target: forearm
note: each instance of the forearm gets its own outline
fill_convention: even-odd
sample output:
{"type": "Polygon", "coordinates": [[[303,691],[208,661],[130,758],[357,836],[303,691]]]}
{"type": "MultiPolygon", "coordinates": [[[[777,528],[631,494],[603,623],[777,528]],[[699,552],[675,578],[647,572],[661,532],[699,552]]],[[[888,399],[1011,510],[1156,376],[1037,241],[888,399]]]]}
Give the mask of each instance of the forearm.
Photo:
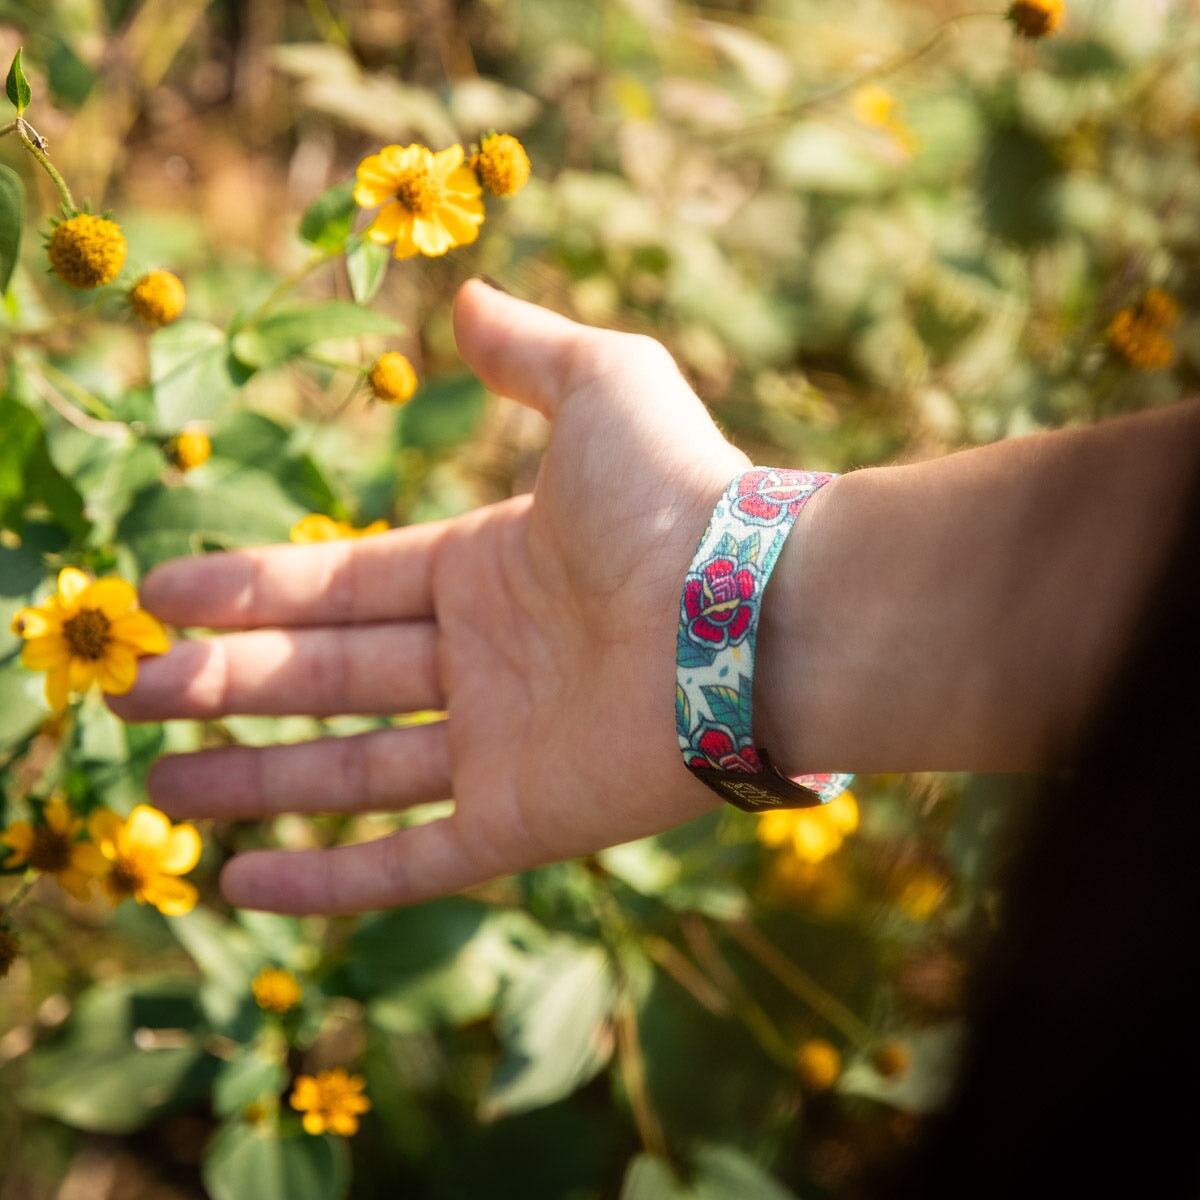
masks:
{"type": "Polygon", "coordinates": [[[757,738],[785,771],[1025,770],[1064,764],[1106,688],[1175,538],[1184,500],[1200,465],[1200,403],[1192,402],[1088,427],[1015,439],[913,465],[867,469],[841,476],[813,499],[786,545],[766,594],[758,645],[755,698],[757,738]]]}

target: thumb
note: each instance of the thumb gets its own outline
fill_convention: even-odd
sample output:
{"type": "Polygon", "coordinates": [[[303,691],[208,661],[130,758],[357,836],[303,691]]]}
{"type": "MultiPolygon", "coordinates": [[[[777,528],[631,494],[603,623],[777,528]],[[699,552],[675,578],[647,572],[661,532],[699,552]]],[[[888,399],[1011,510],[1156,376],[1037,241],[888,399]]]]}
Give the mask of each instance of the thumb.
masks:
{"type": "Polygon", "coordinates": [[[580,324],[544,308],[509,296],[475,278],[464,283],[456,296],[453,313],[456,342],[466,363],[490,390],[538,410],[552,418],[580,363],[593,355],[599,342],[612,334],[580,324]]]}

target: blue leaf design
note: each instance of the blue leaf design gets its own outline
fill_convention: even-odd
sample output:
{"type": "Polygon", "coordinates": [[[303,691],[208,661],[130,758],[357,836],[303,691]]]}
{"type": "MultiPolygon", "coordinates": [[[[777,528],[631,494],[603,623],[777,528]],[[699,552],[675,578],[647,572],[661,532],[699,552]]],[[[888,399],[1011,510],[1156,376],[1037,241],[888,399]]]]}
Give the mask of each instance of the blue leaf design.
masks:
{"type": "Polygon", "coordinates": [[[735,688],[723,685],[713,685],[705,686],[701,689],[714,720],[720,724],[743,733],[750,733],[752,725],[752,700],[751,681],[744,676],[739,676],[739,686],[735,688]]]}
{"type": "Polygon", "coordinates": [[[717,654],[717,649],[699,645],[689,639],[685,629],[681,627],[678,634],[677,647],[677,663],[684,667],[706,667],[711,665],[717,654]]]}
{"type": "Polygon", "coordinates": [[[685,690],[677,684],[676,691],[676,706],[675,704],[677,733],[685,738],[690,735],[691,715],[690,705],[685,690]]]}

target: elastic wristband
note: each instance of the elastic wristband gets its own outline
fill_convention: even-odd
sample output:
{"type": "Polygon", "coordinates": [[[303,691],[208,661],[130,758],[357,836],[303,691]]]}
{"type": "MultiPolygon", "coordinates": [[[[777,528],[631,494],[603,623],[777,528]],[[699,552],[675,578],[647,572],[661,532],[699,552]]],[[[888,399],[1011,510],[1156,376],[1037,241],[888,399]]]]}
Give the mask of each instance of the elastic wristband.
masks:
{"type": "Polygon", "coordinates": [[[757,467],[735,477],[716,506],[683,584],[677,642],[676,723],[679,746],[687,769],[729,802],[748,811],[809,807],[828,802],[848,787],[852,774],[810,774],[788,779],[773,766],[765,749],[755,746],[753,735],[753,683],[757,629],[763,593],[783,545],[804,505],[835,474],[757,467]]]}

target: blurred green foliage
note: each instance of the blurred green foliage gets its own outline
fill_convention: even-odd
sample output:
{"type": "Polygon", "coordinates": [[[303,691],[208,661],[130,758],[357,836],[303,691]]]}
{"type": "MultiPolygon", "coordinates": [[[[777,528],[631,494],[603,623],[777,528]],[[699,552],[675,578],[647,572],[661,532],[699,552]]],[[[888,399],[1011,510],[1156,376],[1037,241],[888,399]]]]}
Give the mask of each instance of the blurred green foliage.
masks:
{"type": "MultiPolygon", "coordinates": [[[[257,718],[125,728],[91,697],[65,722],[52,722],[8,624],[68,563],[134,580],[171,556],[283,539],[304,513],[399,524],[453,514],[530,486],[545,430],[463,372],[448,325],[453,289],[473,273],[586,321],[652,333],[668,345],[728,433],[756,461],[846,471],[1177,400],[1200,373],[1200,75],[1194,14],[1183,0],[1071,0],[1061,35],[1025,42],[1001,18],[943,0],[730,0],[705,6],[669,0],[464,0],[456,5],[189,0],[74,0],[0,5],[0,48],[22,52],[31,97],[9,82],[78,198],[114,212],[131,246],[122,277],[92,294],[71,293],[46,272],[41,244],[59,195],[13,135],[0,144],[0,826],[27,814],[27,799],[59,787],[81,813],[103,803],[125,814],[144,799],[145,771],[163,750],[339,735],[387,722],[257,718]],[[479,242],[441,259],[396,263],[364,239],[348,186],[359,158],[391,142],[468,145],[492,128],[519,135],[535,164],[532,182],[489,216],[479,242]],[[1169,365],[1149,371],[1123,357],[1106,336],[1111,320],[1156,286],[1180,303],[1169,365]],[[124,291],[141,272],[161,266],[186,280],[186,317],[154,332],[131,317],[124,291]],[[399,346],[417,365],[422,391],[400,411],[365,401],[360,374],[376,353],[399,346]],[[197,424],[212,437],[212,458],[183,473],[164,454],[171,435],[197,424]]],[[[757,844],[753,819],[732,811],[650,840],[409,910],[325,920],[227,912],[214,885],[222,861],[248,845],[325,845],[384,834],[423,813],[210,825],[197,877],[204,903],[187,917],[71,902],[43,884],[18,916],[24,952],[0,986],[0,1197],[38,1200],[92,1170],[95,1196],[542,1198],[546,1200],[762,1200],[853,1195],[862,1173],[897,1152],[942,1096],[954,1060],[962,963],[991,916],[990,866],[999,831],[1028,781],[924,775],[859,780],[862,826],[829,861],[806,865],[757,844]],[[373,1108],[352,1140],[304,1134],[285,1100],[294,1075],[343,1063],[364,1074],[373,1108]],[[282,1017],[256,1007],[250,985],[262,966],[285,967],[304,984],[303,1005],[282,1017]],[[833,1040],[845,1064],[834,1090],[817,1094],[796,1072],[797,1047],[812,1037],[833,1040]],[[880,1074],[872,1052],[886,1041],[908,1048],[901,1076],[880,1074]]]]}

